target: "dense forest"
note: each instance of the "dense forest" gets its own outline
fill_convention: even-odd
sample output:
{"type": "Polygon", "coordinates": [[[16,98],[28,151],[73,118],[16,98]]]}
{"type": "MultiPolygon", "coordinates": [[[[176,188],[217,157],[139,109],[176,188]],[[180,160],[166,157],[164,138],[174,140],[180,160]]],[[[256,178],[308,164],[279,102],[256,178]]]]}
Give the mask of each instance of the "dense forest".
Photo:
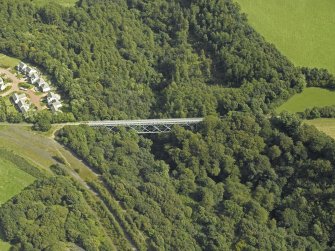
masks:
{"type": "Polygon", "coordinates": [[[177,1],[101,0],[80,0],[74,8],[66,8],[51,3],[38,9],[29,0],[19,1],[1,0],[0,19],[2,27],[0,34],[0,51],[20,58],[37,66],[51,76],[54,83],[68,100],[70,113],[80,120],[95,119],[127,118],[204,116],[211,114],[224,114],[232,110],[268,111],[271,106],[286,99],[292,94],[301,90],[304,84],[303,74],[249,26],[245,17],[239,13],[239,9],[232,1],[220,0],[177,1]]]}
{"type": "MultiPolygon", "coordinates": [[[[305,85],[333,88],[335,79],[325,70],[297,68],[249,26],[246,17],[232,0],[195,0],[191,1],[163,0],[79,0],[75,7],[66,8],[51,3],[39,8],[28,0],[0,0],[0,51],[19,58],[36,66],[49,75],[69,106],[63,114],[54,117],[44,112],[29,119],[37,130],[49,130],[51,122],[74,120],[206,116],[205,121],[192,131],[177,126],[170,133],[148,137],[139,136],[134,131],[97,129],[84,126],[63,128],[56,135],[56,139],[75,153],[100,174],[100,182],[90,181],[89,186],[97,193],[94,198],[83,188],[66,175],[64,169],[56,165],[51,168],[56,177],[43,177],[0,208],[0,234],[3,239],[13,244],[13,250],[65,250],[70,245],[90,250],[233,250],[335,250],[335,211],[334,188],[335,142],[312,127],[302,124],[298,116],[284,113],[273,117],[268,115],[274,107],[302,89],[305,85]]],[[[23,119],[7,112],[4,102],[0,99],[0,119],[17,122],[23,119]]],[[[324,108],[321,114],[335,114],[334,108],[324,108]]],[[[306,111],[301,117],[313,116],[313,112],[306,111]]]]}
{"type": "MultiPolygon", "coordinates": [[[[224,118],[207,117],[204,123],[194,132],[177,127],[169,134],[161,135],[150,140],[123,130],[114,134],[105,129],[97,130],[87,127],[67,127],[59,132],[58,139],[77,153],[101,173],[105,184],[116,199],[121,201],[124,208],[127,212],[127,220],[133,232],[141,231],[147,240],[141,247],[145,250],[266,250],[322,250],[335,247],[334,223],[334,188],[335,142],[312,127],[303,125],[297,117],[288,114],[269,120],[261,115],[256,116],[246,113],[235,112],[224,118]]],[[[141,238],[137,234],[133,238],[141,238]]]]}

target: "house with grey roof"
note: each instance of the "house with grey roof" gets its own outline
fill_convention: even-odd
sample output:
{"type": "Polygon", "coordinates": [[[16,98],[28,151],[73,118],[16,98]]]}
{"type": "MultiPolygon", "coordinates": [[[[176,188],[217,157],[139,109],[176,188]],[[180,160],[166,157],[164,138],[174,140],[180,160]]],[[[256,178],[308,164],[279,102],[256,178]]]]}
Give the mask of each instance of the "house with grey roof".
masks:
{"type": "Polygon", "coordinates": [[[53,102],[60,101],[61,98],[60,95],[56,94],[52,92],[49,92],[47,96],[47,101],[48,105],[51,105],[53,102]]]}
{"type": "Polygon", "coordinates": [[[20,73],[25,74],[26,72],[27,65],[24,63],[22,62],[21,61],[17,67],[17,69],[20,73]]]}
{"type": "Polygon", "coordinates": [[[20,94],[14,93],[12,97],[12,98],[14,102],[22,113],[24,113],[28,112],[30,108],[30,104],[29,104],[25,101],[27,101],[27,96],[23,93],[24,94],[20,94]]]}
{"type": "Polygon", "coordinates": [[[53,110],[51,111],[55,113],[60,111],[60,109],[62,106],[61,102],[60,101],[56,101],[54,102],[50,105],[50,109],[53,110]]]}
{"type": "Polygon", "coordinates": [[[26,69],[26,76],[30,78],[31,78],[33,74],[37,74],[37,70],[33,68],[28,66],[26,69]]]}
{"type": "Polygon", "coordinates": [[[26,101],[27,99],[26,93],[25,95],[24,93],[20,94],[14,93],[12,97],[13,100],[15,104],[18,104],[20,100],[21,101],[26,101]]]}
{"type": "Polygon", "coordinates": [[[30,78],[31,85],[32,84],[38,83],[37,82],[40,78],[38,74],[36,73],[32,74],[32,76],[30,78]]]}

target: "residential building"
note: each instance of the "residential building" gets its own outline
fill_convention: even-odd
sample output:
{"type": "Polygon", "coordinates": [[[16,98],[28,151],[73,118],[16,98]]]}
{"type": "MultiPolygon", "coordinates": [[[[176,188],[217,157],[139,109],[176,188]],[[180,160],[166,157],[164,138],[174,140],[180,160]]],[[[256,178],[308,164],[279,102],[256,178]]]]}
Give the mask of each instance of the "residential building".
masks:
{"type": "Polygon", "coordinates": [[[47,96],[47,101],[48,105],[51,105],[53,102],[60,101],[61,98],[59,97],[61,96],[52,92],[49,92],[47,96]]]}
{"type": "Polygon", "coordinates": [[[51,89],[49,85],[50,84],[45,83],[41,85],[40,88],[42,92],[46,93],[50,91],[51,91],[51,89]]]}
{"type": "Polygon", "coordinates": [[[29,104],[25,101],[27,101],[27,96],[24,94],[20,94],[14,93],[12,97],[14,102],[22,113],[24,113],[28,112],[30,108],[30,104],[29,104]]]}
{"type": "Polygon", "coordinates": [[[12,97],[15,104],[18,104],[20,100],[21,101],[26,101],[27,99],[27,97],[24,93],[20,94],[14,93],[12,97]]]}
{"type": "Polygon", "coordinates": [[[5,83],[1,77],[0,78],[0,91],[1,91],[5,90],[8,86],[9,85],[5,83]]]}
{"type": "Polygon", "coordinates": [[[32,84],[38,83],[36,82],[40,79],[38,74],[36,73],[32,74],[32,76],[30,78],[31,85],[32,84]]]}
{"type": "Polygon", "coordinates": [[[50,107],[52,111],[53,113],[54,111],[54,113],[59,111],[62,106],[61,102],[60,101],[57,101],[53,102],[50,106],[50,107]]]}
{"type": "Polygon", "coordinates": [[[25,74],[27,66],[25,63],[22,62],[21,61],[17,67],[17,70],[22,73],[25,74]]]}
{"type": "Polygon", "coordinates": [[[36,70],[33,68],[28,66],[26,69],[26,76],[30,78],[31,78],[33,74],[37,74],[37,70],[36,70]]]}

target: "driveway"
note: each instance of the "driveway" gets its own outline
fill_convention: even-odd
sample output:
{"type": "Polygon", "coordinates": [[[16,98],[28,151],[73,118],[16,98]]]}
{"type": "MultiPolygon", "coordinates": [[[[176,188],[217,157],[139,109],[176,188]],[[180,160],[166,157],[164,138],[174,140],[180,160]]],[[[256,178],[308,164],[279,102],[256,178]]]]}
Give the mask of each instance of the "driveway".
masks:
{"type": "Polygon", "coordinates": [[[37,109],[37,110],[41,110],[46,109],[46,106],[42,106],[40,100],[44,97],[48,95],[44,92],[43,95],[37,95],[34,89],[29,89],[26,91],[20,90],[19,85],[19,83],[26,82],[27,82],[24,78],[19,78],[8,69],[6,69],[0,68],[0,74],[4,74],[9,79],[10,79],[12,85],[10,90],[9,90],[4,93],[0,94],[1,97],[5,97],[15,92],[25,93],[29,98],[31,103],[38,108],[37,109]]]}

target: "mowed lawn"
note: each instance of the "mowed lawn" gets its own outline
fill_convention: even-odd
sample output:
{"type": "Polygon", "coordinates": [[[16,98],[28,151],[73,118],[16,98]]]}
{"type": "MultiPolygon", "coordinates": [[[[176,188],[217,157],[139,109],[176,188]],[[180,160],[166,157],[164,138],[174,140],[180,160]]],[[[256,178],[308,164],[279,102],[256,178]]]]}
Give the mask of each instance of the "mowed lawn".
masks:
{"type": "Polygon", "coordinates": [[[11,162],[7,160],[5,160],[0,157],[0,205],[19,193],[23,189],[34,181],[35,178],[21,170],[11,162]]]}
{"type": "Polygon", "coordinates": [[[51,2],[52,3],[57,3],[66,7],[71,7],[75,5],[75,3],[79,0],[33,0],[33,2],[40,6],[42,6],[46,4],[51,2]]]}
{"type": "Polygon", "coordinates": [[[235,0],[240,4],[242,11],[247,14],[250,24],[270,42],[272,43],[285,55],[294,63],[299,66],[305,66],[325,68],[335,73],[335,0],[235,0]]]}
{"type": "Polygon", "coordinates": [[[335,119],[330,119],[326,118],[324,119],[306,120],[305,123],[310,125],[314,125],[317,129],[325,133],[331,137],[335,139],[335,119]]]}
{"type": "Polygon", "coordinates": [[[0,250],[3,251],[8,251],[10,249],[11,245],[9,243],[5,242],[0,239],[0,250]]]}
{"type": "Polygon", "coordinates": [[[326,89],[312,87],[310,88],[305,88],[302,93],[297,94],[292,97],[286,102],[275,110],[278,112],[286,111],[291,112],[301,112],[307,109],[307,108],[320,107],[335,105],[335,91],[331,91],[326,89]]]}
{"type": "Polygon", "coordinates": [[[19,59],[13,58],[5,55],[1,53],[0,54],[0,67],[8,68],[10,67],[12,68],[16,66],[20,61],[19,59]]]}

